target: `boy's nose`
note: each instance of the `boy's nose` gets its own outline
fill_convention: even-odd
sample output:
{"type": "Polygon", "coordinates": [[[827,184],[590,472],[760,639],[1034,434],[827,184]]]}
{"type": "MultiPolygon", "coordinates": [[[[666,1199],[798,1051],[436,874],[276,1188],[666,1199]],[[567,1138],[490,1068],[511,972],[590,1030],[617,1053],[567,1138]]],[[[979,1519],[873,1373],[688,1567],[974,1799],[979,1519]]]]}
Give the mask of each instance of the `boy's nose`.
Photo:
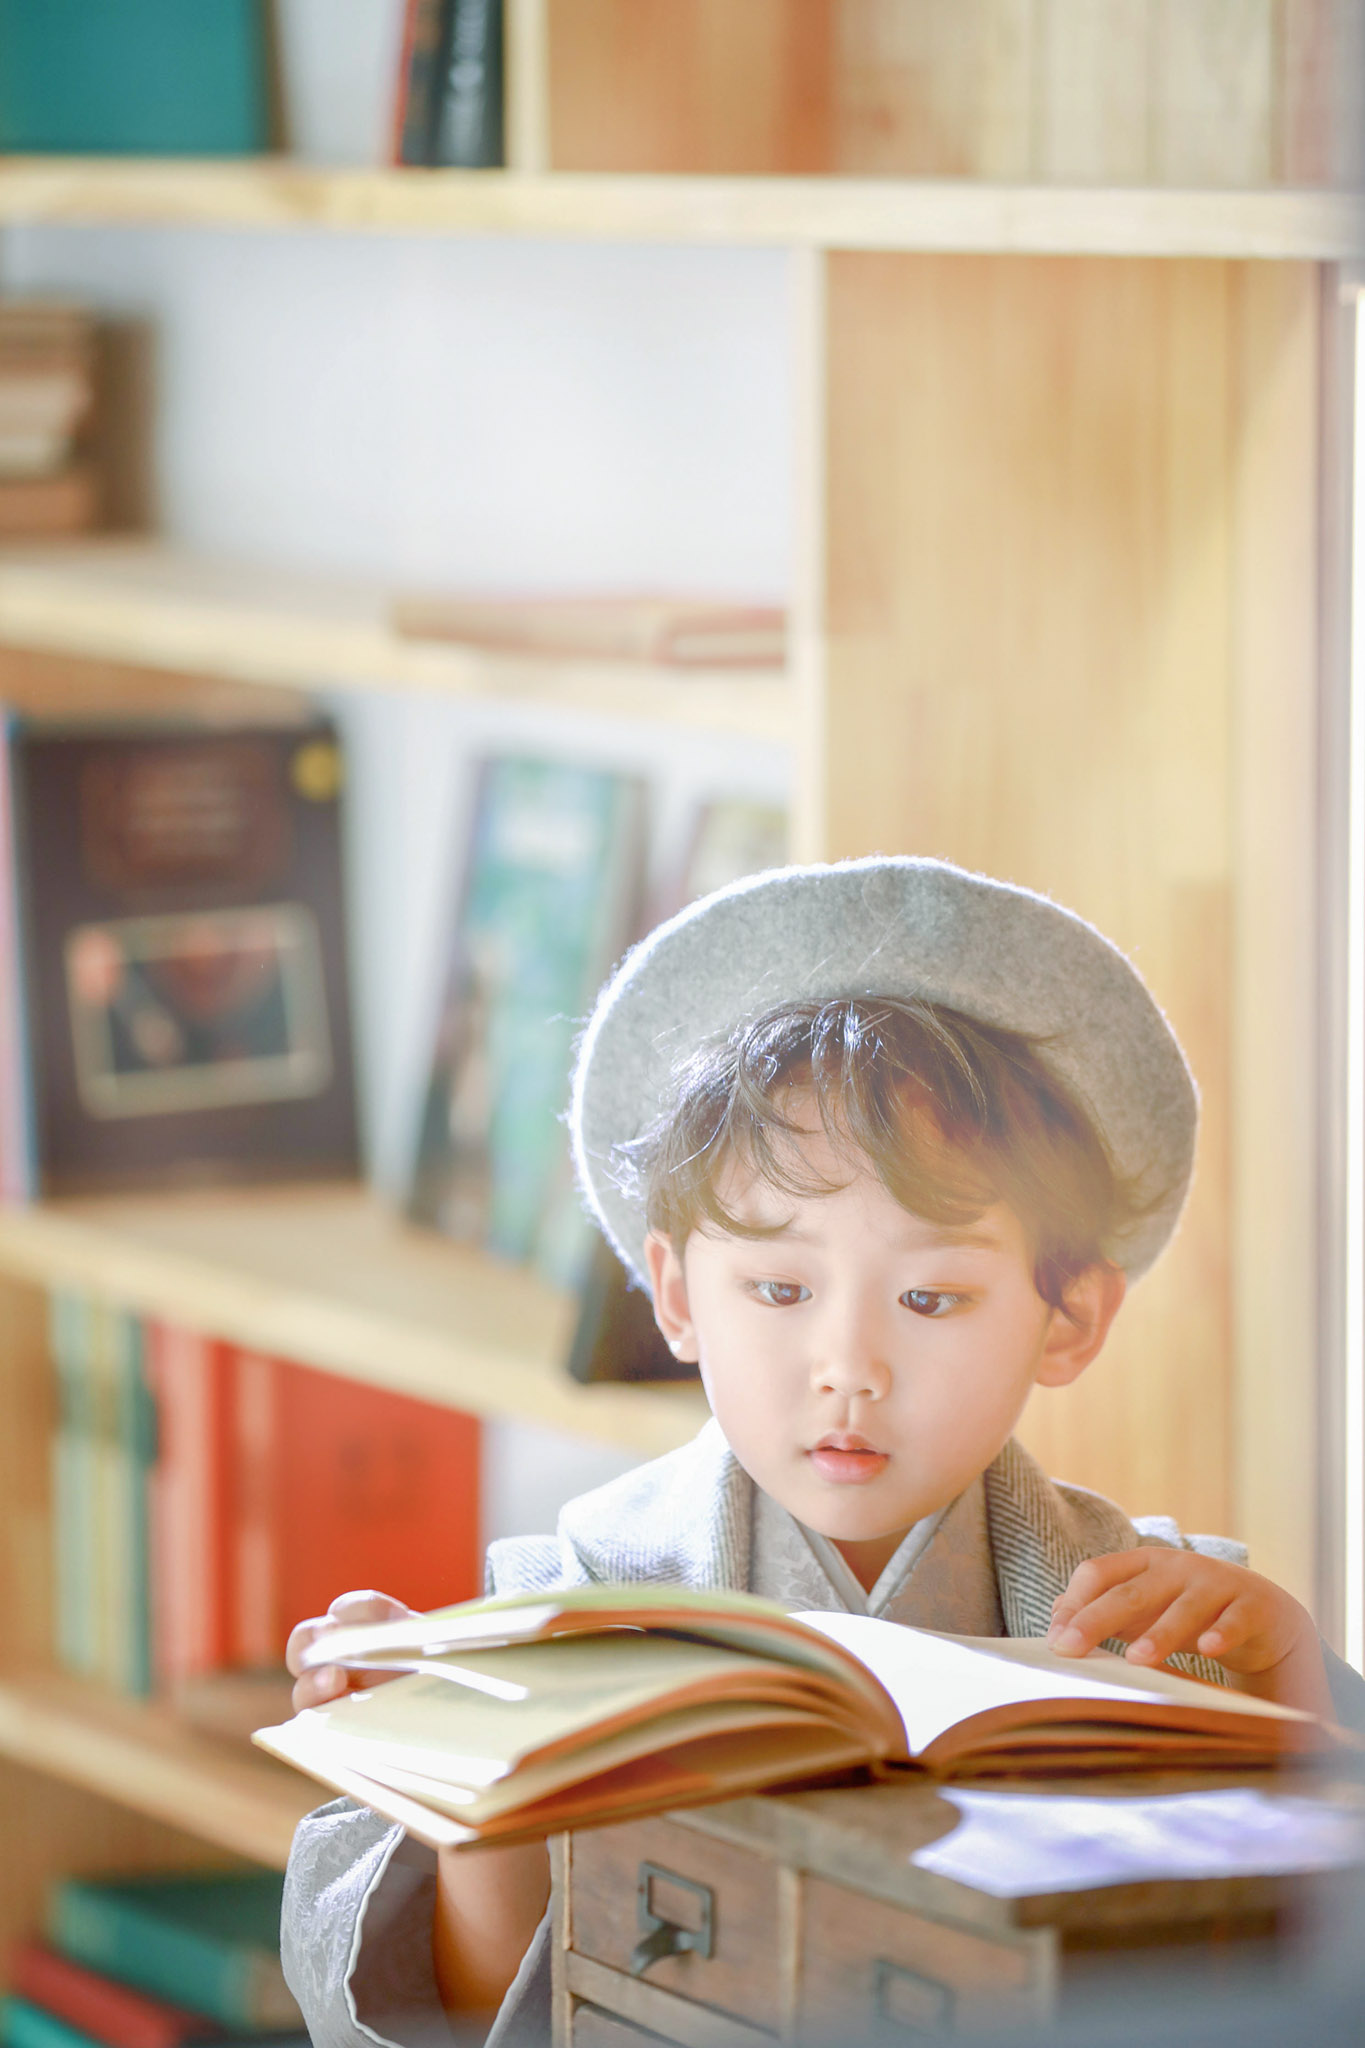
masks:
{"type": "Polygon", "coordinates": [[[846,1400],[860,1398],[878,1400],[884,1397],[890,1385],[890,1371],[883,1349],[871,1331],[846,1329],[833,1336],[817,1356],[814,1376],[818,1392],[834,1394],[846,1400]]]}

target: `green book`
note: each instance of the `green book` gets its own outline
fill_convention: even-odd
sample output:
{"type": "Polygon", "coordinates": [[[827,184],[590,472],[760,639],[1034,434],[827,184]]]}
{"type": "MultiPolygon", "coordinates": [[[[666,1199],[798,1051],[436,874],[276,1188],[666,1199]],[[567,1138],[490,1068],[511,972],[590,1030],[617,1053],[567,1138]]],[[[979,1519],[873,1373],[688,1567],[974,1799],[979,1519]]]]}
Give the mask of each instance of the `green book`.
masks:
{"type": "Polygon", "coordinates": [[[0,149],[9,152],[237,156],[261,151],[267,144],[266,49],[260,0],[87,0],[0,0],[0,149]]]}
{"type": "Polygon", "coordinates": [[[411,1217],[512,1259],[538,1259],[557,1278],[576,1264],[587,1232],[567,1168],[567,1143],[561,1120],[568,1101],[573,1042],[602,980],[634,934],[644,859],[644,786],[640,779],[567,763],[508,757],[482,764],[464,890],[425,1096],[409,1205],[411,1217]]]}
{"type": "Polygon", "coordinates": [[[69,1671],[93,1676],[98,1668],[97,1609],[94,1567],[95,1440],[91,1416],[89,1304],[83,1295],[57,1289],[49,1300],[49,1347],[57,1382],[58,1427],[52,1443],[53,1523],[56,1640],[59,1660],[69,1671]]]}
{"type": "Polygon", "coordinates": [[[201,2011],[232,2031],[295,2029],[302,2022],[285,1982],[278,1953],[283,1876],[265,1871],[238,1875],[160,1877],[111,1883],[69,1879],[55,1887],[49,1915],[49,1938],[68,1958],[169,2001],[201,2011]]]}

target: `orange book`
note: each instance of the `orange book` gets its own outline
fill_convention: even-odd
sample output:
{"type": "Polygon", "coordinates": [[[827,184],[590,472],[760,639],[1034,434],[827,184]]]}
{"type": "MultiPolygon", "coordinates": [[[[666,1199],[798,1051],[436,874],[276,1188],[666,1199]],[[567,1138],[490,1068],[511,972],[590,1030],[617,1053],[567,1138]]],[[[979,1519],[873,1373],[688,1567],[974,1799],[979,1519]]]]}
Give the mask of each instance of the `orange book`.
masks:
{"type": "Polygon", "coordinates": [[[336,1594],[376,1586],[418,1609],[471,1596],[481,1587],[479,1470],[480,1432],[476,1419],[447,1408],[284,1361],[239,1351],[234,1361],[233,1430],[236,1477],[230,1662],[257,1666],[279,1661],[294,1623],[325,1610],[336,1594]]]}

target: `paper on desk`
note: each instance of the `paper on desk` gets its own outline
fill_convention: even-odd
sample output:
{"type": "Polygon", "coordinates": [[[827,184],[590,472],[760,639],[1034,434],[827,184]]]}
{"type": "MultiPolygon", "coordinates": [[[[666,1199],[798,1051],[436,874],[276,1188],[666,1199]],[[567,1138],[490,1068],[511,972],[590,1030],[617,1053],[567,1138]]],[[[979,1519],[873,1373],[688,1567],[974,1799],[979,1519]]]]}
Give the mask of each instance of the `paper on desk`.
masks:
{"type": "Polygon", "coordinates": [[[1320,1800],[1243,1788],[1136,1797],[1033,1794],[943,1787],[939,1794],[963,1816],[956,1829],[911,1854],[911,1864],[1002,1898],[1157,1880],[1211,1878],[1233,1875],[1274,1875],[1344,1867],[1365,1861],[1365,1813],[1350,1813],[1320,1800]]]}

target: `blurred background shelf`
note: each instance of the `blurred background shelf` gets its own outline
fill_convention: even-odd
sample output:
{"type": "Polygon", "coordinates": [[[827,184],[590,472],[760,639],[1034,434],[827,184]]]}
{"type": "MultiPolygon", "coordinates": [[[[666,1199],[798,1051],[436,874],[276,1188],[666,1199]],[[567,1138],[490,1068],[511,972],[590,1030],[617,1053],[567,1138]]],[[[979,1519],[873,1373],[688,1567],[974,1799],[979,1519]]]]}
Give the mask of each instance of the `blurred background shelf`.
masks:
{"type": "Polygon", "coordinates": [[[427,690],[662,722],[762,737],[790,712],[792,689],[783,671],[684,669],[632,662],[522,655],[420,640],[394,632],[388,622],[388,592],[355,579],[328,579],[204,557],[152,542],[104,540],[39,547],[11,547],[0,552],[0,644],[263,685],[427,690]]]}
{"type": "Polygon", "coordinates": [[[47,1674],[0,1679],[0,1756],[157,1820],[192,1829],[202,1841],[279,1869],[284,1867],[295,1825],[323,1796],[317,1787],[259,1754],[189,1730],[167,1710],[115,1696],[70,1678],[47,1674]]]}
{"type": "Polygon", "coordinates": [[[38,1286],[82,1288],[134,1310],[199,1329],[242,1345],[488,1417],[516,1419],[624,1448],[643,1458],[661,1454],[695,1435],[707,1412],[699,1389],[665,1386],[577,1385],[563,1371],[576,1305],[520,1267],[406,1228],[374,1199],[351,1186],[202,1192],[50,1204],[0,1211],[0,1270],[38,1286]]]}
{"type": "Polygon", "coordinates": [[[814,246],[831,249],[1343,260],[1365,249],[1361,201],[1356,194],[1308,188],[1244,189],[1002,183],[962,178],[754,177],[320,168],[283,159],[230,161],[34,157],[0,162],[0,222],[286,230],[290,229],[814,246]]]}

